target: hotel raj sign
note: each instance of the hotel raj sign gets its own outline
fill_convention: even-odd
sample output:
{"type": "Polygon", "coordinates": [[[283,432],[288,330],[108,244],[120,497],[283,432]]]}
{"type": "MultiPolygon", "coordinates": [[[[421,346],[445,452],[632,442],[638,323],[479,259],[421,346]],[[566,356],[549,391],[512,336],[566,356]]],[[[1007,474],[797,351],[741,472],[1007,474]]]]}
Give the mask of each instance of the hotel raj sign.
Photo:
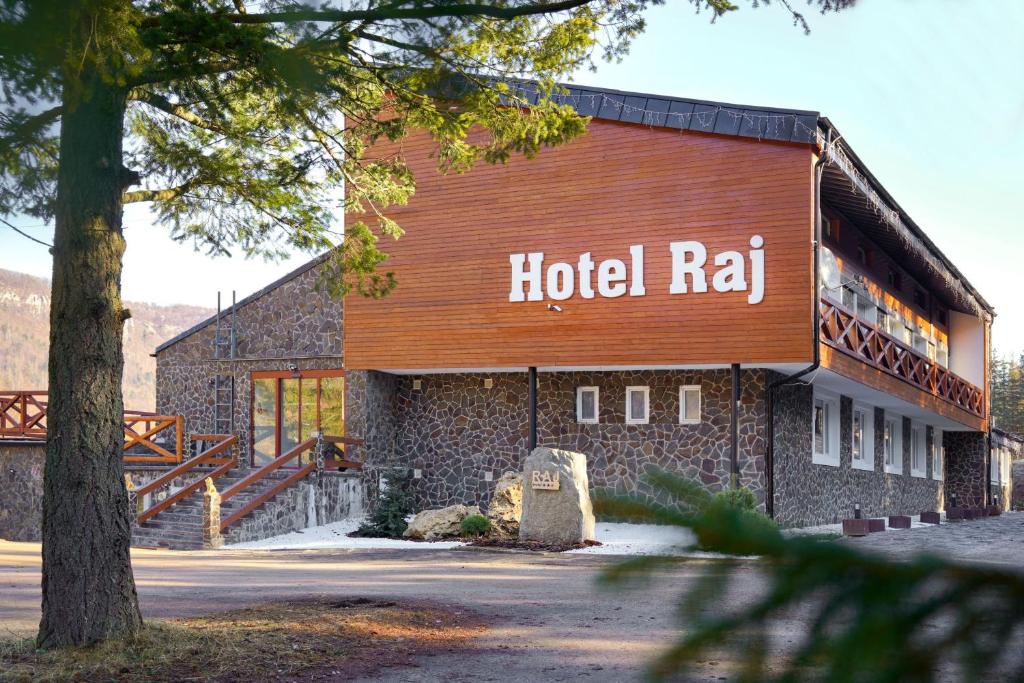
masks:
{"type": "MultiPolygon", "coordinates": [[[[629,246],[629,262],[616,258],[594,262],[590,252],[581,254],[576,263],[556,262],[545,266],[543,252],[516,253],[510,254],[511,274],[510,302],[542,301],[546,298],[558,301],[570,299],[577,291],[582,299],[646,296],[646,289],[644,277],[645,253],[644,245],[629,246]]],[[[752,305],[760,303],[764,296],[764,238],[758,234],[749,239],[749,252],[723,251],[711,255],[703,243],[696,241],[669,242],[667,258],[671,259],[669,294],[706,293],[710,287],[716,292],[747,292],[747,302],[752,305]]]]}

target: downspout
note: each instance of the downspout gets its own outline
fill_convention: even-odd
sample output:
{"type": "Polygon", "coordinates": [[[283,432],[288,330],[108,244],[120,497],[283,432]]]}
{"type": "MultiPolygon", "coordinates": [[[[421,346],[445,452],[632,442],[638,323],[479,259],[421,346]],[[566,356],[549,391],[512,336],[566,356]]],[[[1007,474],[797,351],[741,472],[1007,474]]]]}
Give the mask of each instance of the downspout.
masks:
{"type": "Polygon", "coordinates": [[[818,369],[821,361],[820,346],[820,267],[821,229],[821,178],[833,132],[830,127],[820,156],[814,167],[814,200],[813,280],[812,321],[812,363],[803,369],[774,381],[768,385],[766,392],[766,439],[765,462],[766,487],[765,492],[765,511],[770,518],[775,519],[774,498],[774,398],[776,390],[781,386],[794,381],[818,369]]]}

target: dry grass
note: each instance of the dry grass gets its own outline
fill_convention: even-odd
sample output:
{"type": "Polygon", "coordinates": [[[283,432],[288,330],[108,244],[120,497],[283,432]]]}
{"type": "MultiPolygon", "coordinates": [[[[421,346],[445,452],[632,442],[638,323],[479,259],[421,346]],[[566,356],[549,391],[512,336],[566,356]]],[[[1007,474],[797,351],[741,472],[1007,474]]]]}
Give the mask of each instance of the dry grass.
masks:
{"type": "Polygon", "coordinates": [[[431,605],[388,602],[355,598],[267,604],[203,617],[149,623],[136,639],[106,642],[89,647],[36,652],[31,640],[0,642],[0,681],[215,681],[219,682],[268,680],[287,681],[344,680],[384,668],[406,664],[416,655],[464,648],[486,628],[481,621],[468,614],[431,605]]]}

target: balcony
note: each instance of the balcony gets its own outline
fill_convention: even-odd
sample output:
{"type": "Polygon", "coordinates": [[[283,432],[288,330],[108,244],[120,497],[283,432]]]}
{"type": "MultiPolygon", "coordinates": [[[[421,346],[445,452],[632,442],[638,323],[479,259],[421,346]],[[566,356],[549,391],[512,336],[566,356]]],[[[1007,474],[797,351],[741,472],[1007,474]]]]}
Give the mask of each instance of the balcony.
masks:
{"type": "Polygon", "coordinates": [[[984,396],[982,390],[873,325],[863,321],[842,305],[823,298],[820,302],[821,311],[820,332],[821,341],[838,351],[863,362],[878,370],[903,381],[978,417],[984,418],[984,396]]]}

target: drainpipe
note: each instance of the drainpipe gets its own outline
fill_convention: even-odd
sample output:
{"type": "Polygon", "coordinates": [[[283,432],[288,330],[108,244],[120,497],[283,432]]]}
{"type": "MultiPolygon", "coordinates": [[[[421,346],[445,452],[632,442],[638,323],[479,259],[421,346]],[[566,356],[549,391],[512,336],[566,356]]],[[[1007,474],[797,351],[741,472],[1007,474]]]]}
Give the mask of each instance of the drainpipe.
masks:
{"type": "Polygon", "coordinates": [[[766,392],[766,439],[765,462],[766,485],[765,506],[767,515],[771,518],[775,518],[774,501],[774,394],[780,386],[794,381],[816,370],[820,367],[820,277],[819,271],[821,240],[821,178],[832,134],[831,128],[827,135],[825,146],[820,157],[814,166],[814,214],[813,269],[812,333],[811,337],[813,354],[811,364],[803,369],[774,381],[768,385],[766,392]]]}
{"type": "Polygon", "coordinates": [[[528,368],[528,407],[529,417],[528,440],[528,448],[531,453],[537,446],[537,368],[532,366],[528,368]]]}
{"type": "Polygon", "coordinates": [[[740,364],[736,363],[731,365],[732,383],[732,400],[731,421],[730,425],[731,433],[731,449],[730,458],[731,488],[739,488],[739,480],[738,446],[739,442],[738,425],[740,403],[740,364]]]}

